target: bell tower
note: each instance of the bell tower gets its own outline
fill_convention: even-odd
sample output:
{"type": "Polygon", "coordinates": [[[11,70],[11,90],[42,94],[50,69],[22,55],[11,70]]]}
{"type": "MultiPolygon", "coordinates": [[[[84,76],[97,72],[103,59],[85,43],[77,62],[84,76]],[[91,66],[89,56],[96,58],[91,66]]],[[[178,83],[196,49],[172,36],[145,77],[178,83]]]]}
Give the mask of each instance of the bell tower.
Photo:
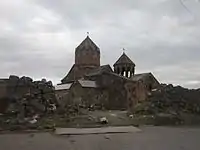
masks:
{"type": "Polygon", "coordinates": [[[133,76],[134,76],[135,72],[135,65],[131,59],[125,54],[124,50],[123,48],[123,53],[120,57],[115,63],[113,66],[114,66],[114,72],[118,74],[126,77],[129,78],[133,76]]]}

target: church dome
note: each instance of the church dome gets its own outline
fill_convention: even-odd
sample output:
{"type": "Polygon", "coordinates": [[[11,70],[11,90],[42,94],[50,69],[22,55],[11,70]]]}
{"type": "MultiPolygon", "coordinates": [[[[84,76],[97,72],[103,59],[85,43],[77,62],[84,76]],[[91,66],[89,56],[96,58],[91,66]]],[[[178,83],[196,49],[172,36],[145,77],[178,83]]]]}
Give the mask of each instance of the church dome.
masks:
{"type": "Polygon", "coordinates": [[[124,52],[119,59],[115,62],[114,66],[118,65],[129,64],[135,66],[135,64],[124,52]]]}
{"type": "Polygon", "coordinates": [[[96,66],[100,66],[100,50],[96,44],[91,40],[89,36],[87,36],[76,49],[75,52],[75,64],[80,65],[87,65],[96,66]]]}
{"type": "Polygon", "coordinates": [[[130,77],[132,77],[135,73],[135,64],[123,51],[123,53],[120,57],[115,63],[113,66],[114,66],[114,72],[123,76],[130,77]]]}

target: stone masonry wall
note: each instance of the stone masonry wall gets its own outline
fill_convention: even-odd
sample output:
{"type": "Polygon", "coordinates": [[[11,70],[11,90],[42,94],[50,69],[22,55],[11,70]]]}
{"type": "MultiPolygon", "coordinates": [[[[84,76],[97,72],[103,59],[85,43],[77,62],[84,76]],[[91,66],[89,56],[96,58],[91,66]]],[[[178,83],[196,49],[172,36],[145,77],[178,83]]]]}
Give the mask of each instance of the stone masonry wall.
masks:
{"type": "Polygon", "coordinates": [[[85,77],[88,79],[95,80],[99,86],[103,88],[108,94],[108,99],[106,103],[105,104],[106,109],[117,109],[126,110],[127,108],[127,103],[128,99],[127,95],[127,91],[125,87],[125,83],[129,82],[128,81],[128,79],[126,79],[117,75],[108,73],[102,73],[101,75],[97,75],[88,77],[85,77]]]}

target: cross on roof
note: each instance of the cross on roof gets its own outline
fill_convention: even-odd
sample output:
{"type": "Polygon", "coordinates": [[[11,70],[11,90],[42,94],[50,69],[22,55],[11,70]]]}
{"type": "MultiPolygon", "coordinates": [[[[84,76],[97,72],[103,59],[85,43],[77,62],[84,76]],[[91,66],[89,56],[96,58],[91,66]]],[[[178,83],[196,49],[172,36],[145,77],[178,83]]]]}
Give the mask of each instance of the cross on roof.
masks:
{"type": "Polygon", "coordinates": [[[125,53],[125,49],[123,47],[123,53],[125,53]]]}

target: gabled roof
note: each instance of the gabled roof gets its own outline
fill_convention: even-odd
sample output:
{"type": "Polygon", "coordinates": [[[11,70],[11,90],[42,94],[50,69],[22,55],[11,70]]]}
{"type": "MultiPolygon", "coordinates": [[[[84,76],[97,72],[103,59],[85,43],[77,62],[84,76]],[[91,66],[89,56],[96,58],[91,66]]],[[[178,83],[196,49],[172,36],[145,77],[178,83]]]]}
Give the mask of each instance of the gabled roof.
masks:
{"type": "Polygon", "coordinates": [[[123,53],[119,59],[115,62],[114,67],[116,65],[127,64],[131,64],[135,66],[135,65],[131,59],[124,53],[123,53]]]}
{"type": "Polygon", "coordinates": [[[97,75],[100,74],[105,71],[106,72],[113,72],[112,67],[111,69],[110,65],[103,65],[99,67],[86,74],[85,76],[97,75]]]}
{"type": "Polygon", "coordinates": [[[105,72],[105,74],[108,74],[114,76],[112,77],[120,78],[124,80],[130,81],[134,81],[132,80],[131,79],[121,75],[117,74],[113,72],[105,72]]]}
{"type": "Polygon", "coordinates": [[[148,77],[152,75],[150,72],[148,73],[135,74],[131,79],[135,81],[143,80],[148,77]]]}
{"type": "Polygon", "coordinates": [[[100,52],[100,50],[98,46],[91,40],[89,36],[87,36],[76,49],[76,50],[91,49],[95,50],[99,52],[100,52]]]}
{"type": "Polygon", "coordinates": [[[135,74],[131,79],[131,80],[136,81],[143,81],[147,83],[152,82],[152,81],[157,84],[160,84],[158,81],[150,71],[149,73],[135,74]]]}
{"type": "Polygon", "coordinates": [[[61,80],[62,83],[66,83],[73,82],[73,81],[81,78],[87,73],[89,73],[95,69],[96,67],[91,66],[77,65],[74,64],[67,75],[61,80]]]}
{"type": "Polygon", "coordinates": [[[75,67],[76,68],[75,64],[74,64],[67,75],[60,81],[63,83],[70,82],[74,80],[75,74],[75,69],[76,71],[75,67]]]}
{"type": "Polygon", "coordinates": [[[87,80],[78,80],[78,81],[82,87],[89,88],[97,88],[98,87],[95,81],[87,80]]]}
{"type": "Polygon", "coordinates": [[[101,75],[100,76],[104,74],[107,75],[111,75],[109,76],[115,77],[119,79],[121,79],[129,81],[134,81],[132,80],[131,79],[124,76],[119,75],[115,73],[112,71],[107,71],[103,70],[103,71],[96,73],[92,73],[85,75],[86,79],[88,78],[86,77],[92,77],[97,76],[101,75]]]}
{"type": "Polygon", "coordinates": [[[64,84],[56,85],[55,88],[56,91],[65,90],[67,90],[71,88],[72,84],[73,83],[67,83],[69,84],[64,84]]]}
{"type": "MultiPolygon", "coordinates": [[[[96,81],[87,80],[81,79],[77,81],[79,82],[78,83],[82,86],[80,87],[87,88],[97,88],[98,86],[96,82],[96,81]]],[[[65,90],[69,90],[72,86],[72,85],[76,83],[76,81],[72,81],[74,82],[64,84],[60,84],[55,86],[55,91],[65,90]]]]}

